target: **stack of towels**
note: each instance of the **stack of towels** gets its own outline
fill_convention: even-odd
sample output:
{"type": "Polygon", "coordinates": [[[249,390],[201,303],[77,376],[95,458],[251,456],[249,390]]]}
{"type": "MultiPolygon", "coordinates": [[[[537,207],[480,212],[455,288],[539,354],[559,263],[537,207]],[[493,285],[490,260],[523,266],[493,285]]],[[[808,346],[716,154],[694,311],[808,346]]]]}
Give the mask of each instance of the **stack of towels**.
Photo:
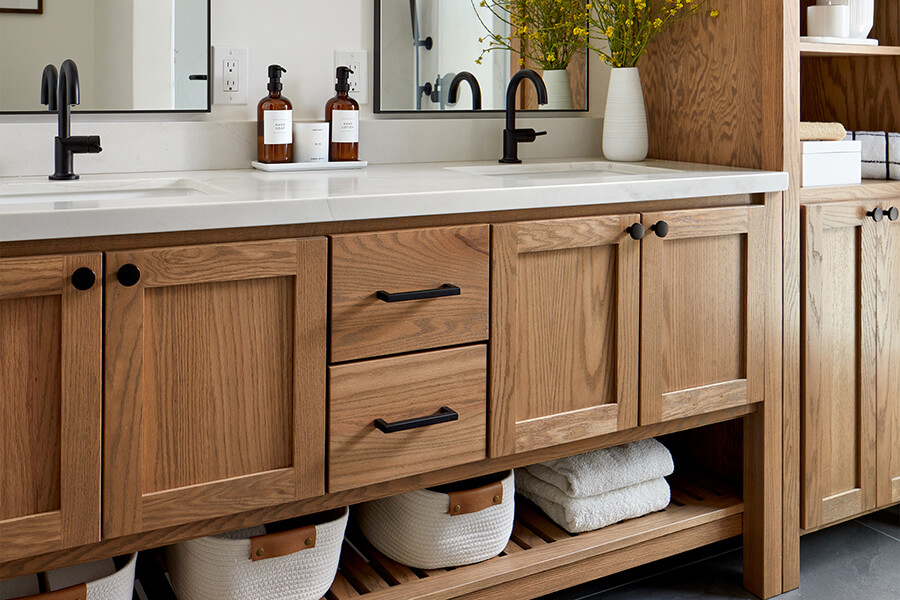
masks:
{"type": "Polygon", "coordinates": [[[672,474],[674,470],[673,460],[667,448],[653,438],[530,466],[515,471],[517,492],[537,505],[555,522],[571,533],[578,533],[598,529],[623,520],[637,517],[666,508],[670,501],[670,488],[664,477],[672,474]]]}
{"type": "Polygon", "coordinates": [[[900,133],[894,132],[880,132],[856,131],[847,133],[847,140],[856,140],[861,141],[862,179],[883,179],[900,180],[900,133]]]}

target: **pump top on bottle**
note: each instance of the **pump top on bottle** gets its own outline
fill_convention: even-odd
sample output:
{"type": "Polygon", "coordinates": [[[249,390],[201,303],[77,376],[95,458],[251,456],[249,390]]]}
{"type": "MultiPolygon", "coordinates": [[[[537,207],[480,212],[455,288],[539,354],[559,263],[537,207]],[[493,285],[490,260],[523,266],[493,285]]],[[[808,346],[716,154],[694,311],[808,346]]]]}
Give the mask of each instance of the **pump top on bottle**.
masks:
{"type": "Polygon", "coordinates": [[[325,116],[330,125],[330,136],[329,161],[358,161],[359,137],[359,103],[349,96],[350,87],[349,82],[349,75],[354,72],[346,66],[339,66],[336,70],[336,82],[335,87],[336,95],[327,102],[325,108],[325,116]]]}
{"type": "Polygon", "coordinates": [[[292,108],[291,102],[280,93],[283,88],[281,80],[282,74],[288,72],[285,68],[276,64],[268,66],[268,73],[269,81],[267,86],[269,94],[260,100],[258,107],[258,161],[262,163],[286,163],[292,161],[292,135],[293,131],[292,108]]]}

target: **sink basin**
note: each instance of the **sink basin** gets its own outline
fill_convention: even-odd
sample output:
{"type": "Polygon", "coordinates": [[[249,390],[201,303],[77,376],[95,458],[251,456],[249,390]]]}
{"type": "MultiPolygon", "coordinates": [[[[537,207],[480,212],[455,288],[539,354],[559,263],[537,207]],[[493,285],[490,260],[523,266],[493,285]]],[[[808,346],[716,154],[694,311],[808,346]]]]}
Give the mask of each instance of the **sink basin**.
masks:
{"type": "Polygon", "coordinates": [[[0,204],[12,204],[38,202],[72,202],[122,200],[150,198],[164,198],[202,196],[222,193],[221,189],[190,178],[161,179],[53,182],[39,183],[12,183],[0,187],[0,204]]]}
{"type": "Polygon", "coordinates": [[[620,163],[605,161],[583,161],[581,162],[505,164],[482,166],[458,167],[447,167],[448,170],[469,174],[496,177],[514,178],[518,180],[542,180],[540,181],[591,179],[592,180],[640,175],[652,175],[678,172],[675,170],[638,164],[620,163]]]}

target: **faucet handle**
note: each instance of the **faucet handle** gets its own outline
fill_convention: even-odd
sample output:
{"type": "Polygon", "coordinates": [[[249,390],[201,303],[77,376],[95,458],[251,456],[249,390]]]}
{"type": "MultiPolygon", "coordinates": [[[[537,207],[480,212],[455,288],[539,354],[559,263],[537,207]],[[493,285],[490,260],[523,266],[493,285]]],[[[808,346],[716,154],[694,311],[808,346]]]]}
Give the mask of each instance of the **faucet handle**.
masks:
{"type": "Polygon", "coordinates": [[[534,142],[538,136],[547,135],[547,131],[537,132],[533,129],[516,129],[515,132],[516,141],[522,143],[527,143],[534,142]]]}

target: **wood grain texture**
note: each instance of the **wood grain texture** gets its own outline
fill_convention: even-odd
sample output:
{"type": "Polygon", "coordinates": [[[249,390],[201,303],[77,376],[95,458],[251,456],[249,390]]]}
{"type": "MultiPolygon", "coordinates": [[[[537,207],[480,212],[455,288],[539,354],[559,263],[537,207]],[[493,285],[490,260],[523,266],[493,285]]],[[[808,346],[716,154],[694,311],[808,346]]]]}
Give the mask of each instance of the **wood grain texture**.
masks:
{"type": "Polygon", "coordinates": [[[818,203],[826,201],[832,201],[841,202],[856,199],[860,200],[879,199],[892,199],[900,197],[900,181],[863,180],[860,185],[813,188],[804,188],[800,190],[800,198],[803,203],[818,203]]]}
{"type": "Polygon", "coordinates": [[[639,243],[629,237],[625,230],[638,220],[638,215],[630,214],[610,217],[531,222],[493,227],[493,320],[491,402],[491,456],[518,452],[631,427],[636,422],[638,297],[639,283],[639,243]],[[589,412],[600,419],[584,420],[584,410],[602,408],[589,412]]]}
{"type": "Polygon", "coordinates": [[[487,349],[484,344],[470,347],[443,350],[329,367],[330,381],[329,416],[329,491],[344,490],[483,459],[486,455],[487,349]],[[458,420],[389,434],[378,430],[373,423],[378,418],[393,422],[436,414],[444,405],[459,413],[458,420]]]}
{"type": "Polygon", "coordinates": [[[81,266],[101,273],[101,256],[97,254],[70,255],[0,260],[0,372],[4,384],[0,390],[0,499],[0,536],[3,540],[2,561],[33,554],[35,548],[50,549],[71,547],[99,540],[101,412],[101,340],[102,292],[99,284],[86,291],[75,290],[68,278],[81,266]]]}
{"type": "Polygon", "coordinates": [[[71,549],[35,555],[33,546],[26,558],[0,562],[0,579],[114,556],[157,547],[186,540],[291,518],[470,478],[613,446],[738,419],[757,412],[758,405],[744,405],[731,409],[617,432],[603,436],[580,440],[524,453],[498,457],[373,485],[268,507],[196,521],[106,540],[71,549]]]}
{"type": "Polygon", "coordinates": [[[336,362],[487,340],[490,231],[487,225],[332,236],[331,257],[331,361],[336,362]],[[376,299],[376,291],[383,290],[393,293],[437,288],[445,284],[461,287],[461,295],[439,298],[389,303],[376,299]]]}
{"type": "Polygon", "coordinates": [[[865,510],[875,505],[874,456],[875,452],[876,314],[875,223],[864,215],[872,206],[866,203],[850,202],[841,204],[808,206],[803,208],[804,284],[805,300],[802,323],[804,346],[802,379],[802,498],[801,527],[808,529],[844,517],[840,509],[865,510]],[[850,504],[839,498],[853,490],[860,491],[859,502],[850,504]]]}
{"type": "MultiPolygon", "coordinates": [[[[883,227],[876,229],[877,297],[877,366],[876,431],[877,449],[876,502],[878,506],[886,506],[900,501],[900,223],[883,222],[883,227]]],[[[900,197],[896,203],[900,206],[900,197]]]]}
{"type": "Polygon", "coordinates": [[[104,535],[115,536],[283,502],[324,492],[324,362],[326,299],[326,239],[314,239],[156,249],[108,254],[106,339],[107,349],[107,383],[104,512],[104,535]],[[119,267],[129,263],[137,265],[142,274],[138,284],[127,288],[114,280],[119,267]]]}
{"type": "Polygon", "coordinates": [[[720,209],[643,214],[642,220],[647,228],[661,220],[669,224],[669,234],[663,239],[651,232],[642,242],[641,339],[641,424],[647,424],[669,418],[685,416],[695,410],[718,409],[736,402],[734,393],[740,381],[746,381],[745,403],[762,402],[764,377],[764,300],[767,287],[764,226],[765,206],[748,208],[720,209]],[[685,392],[715,384],[726,384],[727,397],[708,405],[695,402],[699,396],[712,401],[710,395],[685,392]],[[690,401],[688,405],[676,406],[681,399],[690,401]]]}
{"type": "Polygon", "coordinates": [[[862,44],[835,44],[806,42],[800,41],[800,51],[801,57],[807,58],[812,57],[832,57],[855,56],[900,56],[900,47],[896,46],[874,46],[862,44]]]}

